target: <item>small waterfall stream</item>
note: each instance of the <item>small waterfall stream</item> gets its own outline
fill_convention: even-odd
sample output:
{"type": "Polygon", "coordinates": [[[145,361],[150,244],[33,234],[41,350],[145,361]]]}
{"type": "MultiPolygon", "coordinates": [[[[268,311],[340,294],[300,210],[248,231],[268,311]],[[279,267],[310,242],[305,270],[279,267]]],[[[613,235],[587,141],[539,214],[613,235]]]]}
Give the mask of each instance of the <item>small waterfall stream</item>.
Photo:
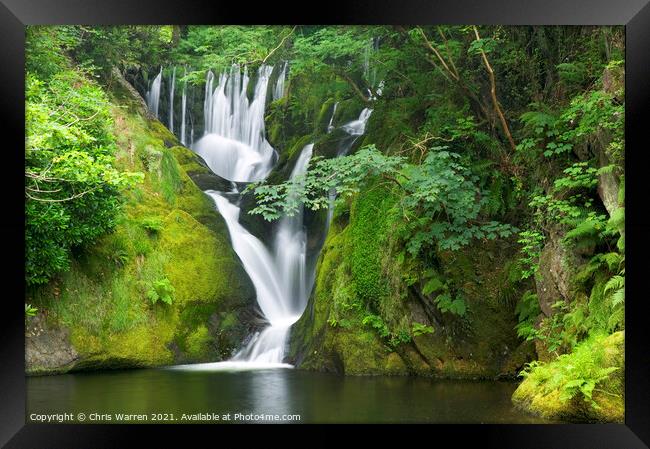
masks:
{"type": "Polygon", "coordinates": [[[175,89],[176,71],[176,67],[174,67],[172,74],[170,77],[170,85],[169,92],[170,90],[169,99],[169,129],[173,134],[174,132],[174,93],[175,89]]]}
{"type": "Polygon", "coordinates": [[[282,70],[277,79],[275,88],[273,94],[273,100],[275,101],[283,97],[285,89],[284,88],[287,70],[288,65],[288,61],[285,61],[282,70]]]}
{"type": "Polygon", "coordinates": [[[339,102],[335,102],[333,108],[332,114],[329,121],[327,131],[328,129],[328,133],[329,133],[334,130],[333,122],[339,102]]]}
{"type": "MultiPolygon", "coordinates": [[[[179,139],[182,145],[187,145],[186,136],[186,131],[187,101],[187,82],[185,81],[183,85],[183,88],[181,102],[181,120],[180,135],[179,139]]],[[[185,68],[184,75],[185,76],[187,75],[187,71],[185,68]]]]}
{"type": "Polygon", "coordinates": [[[162,66],[157,76],[153,80],[150,88],[146,95],[146,100],[148,108],[154,115],[158,119],[159,103],[162,80],[162,66]]]}
{"type": "MultiPolygon", "coordinates": [[[[274,67],[263,65],[258,70],[252,101],[247,94],[250,79],[246,68],[242,71],[235,65],[221,73],[218,80],[210,70],[206,77],[205,99],[203,107],[205,128],[203,136],[190,147],[203,158],[214,173],[234,183],[232,192],[205,190],[226,222],[234,250],[240,259],[255,288],[259,307],[269,325],[251,337],[247,344],[230,361],[195,365],[183,365],[181,369],[246,369],[293,366],[282,363],[291,326],[300,318],[306,307],[314,282],[314,268],[307,263],[307,243],[308,231],[304,225],[304,212],[301,208],[295,215],[283,217],[274,228],[274,235],[268,245],[249,232],[239,221],[241,212],[240,205],[241,195],[235,182],[251,182],[265,179],[270,173],[278,156],[265,137],[264,116],[269,80],[274,67]]],[[[365,108],[358,119],[340,126],[349,136],[341,141],[338,156],[345,155],[362,134],[372,111],[365,108]]],[[[294,179],[306,173],[313,153],[314,144],[308,144],[302,149],[289,178],[294,179]]],[[[157,108],[162,70],[153,81],[147,100],[150,108],[157,108]]],[[[186,88],[184,85],[181,109],[181,140],[186,140],[186,88]]],[[[287,64],[285,64],[272,93],[283,95],[283,87],[287,64]]],[[[331,218],[331,207],[325,225],[329,226],[331,218]]],[[[334,195],[333,191],[329,198],[333,204],[334,195]]],[[[169,117],[169,125],[173,125],[173,118],[169,117]]],[[[174,101],[170,98],[170,112],[174,101]]],[[[189,138],[193,140],[193,127],[189,138]]],[[[175,79],[175,70],[170,78],[175,79]]]]}

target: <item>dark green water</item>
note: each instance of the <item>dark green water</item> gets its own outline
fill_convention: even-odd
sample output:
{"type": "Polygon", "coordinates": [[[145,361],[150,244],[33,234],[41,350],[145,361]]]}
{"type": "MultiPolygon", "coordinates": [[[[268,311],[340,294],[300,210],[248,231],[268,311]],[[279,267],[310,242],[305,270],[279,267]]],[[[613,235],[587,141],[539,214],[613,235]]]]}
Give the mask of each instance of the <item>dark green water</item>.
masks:
{"type": "Polygon", "coordinates": [[[27,420],[34,422],[33,414],[69,413],[73,422],[78,422],[78,413],[86,414],[84,422],[154,422],[155,414],[169,422],[184,423],[200,422],[182,416],[203,413],[219,414],[219,421],[209,418],[208,422],[268,422],[262,417],[236,417],[236,413],[276,415],[298,414],[302,423],[534,423],[548,422],[515,410],[510,401],[516,383],[489,381],[445,381],[422,378],[396,377],[344,377],[286,369],[234,372],[181,371],[160,369],[86,373],[27,378],[27,420]],[[145,414],[146,420],[119,418],[119,414],[145,414]],[[97,417],[92,413],[111,416],[97,417]],[[229,420],[222,416],[230,413],[229,420]]]}

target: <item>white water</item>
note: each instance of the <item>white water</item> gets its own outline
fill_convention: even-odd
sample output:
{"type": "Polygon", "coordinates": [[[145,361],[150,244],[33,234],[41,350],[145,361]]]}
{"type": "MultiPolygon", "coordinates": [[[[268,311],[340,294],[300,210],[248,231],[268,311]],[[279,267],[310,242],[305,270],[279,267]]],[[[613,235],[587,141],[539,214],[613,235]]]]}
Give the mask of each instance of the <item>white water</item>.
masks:
{"type": "Polygon", "coordinates": [[[374,87],[376,83],[377,73],[376,67],[371,67],[370,59],[373,54],[378,50],[378,46],[379,42],[378,39],[373,37],[374,38],[370,38],[364,52],[364,60],[363,64],[364,70],[364,77],[367,81],[370,87],[374,87]]]}
{"type": "MultiPolygon", "coordinates": [[[[254,362],[260,364],[281,364],[290,327],[300,318],[306,306],[309,294],[307,282],[306,251],[307,236],[303,224],[303,212],[301,208],[295,216],[282,218],[278,225],[276,237],[271,251],[259,240],[245,229],[239,222],[240,208],[232,203],[221,193],[210,190],[206,194],[212,197],[229,230],[234,250],[238,255],[256,290],[258,304],[270,325],[254,336],[248,345],[239,352],[232,360],[238,362],[254,362]]],[[[312,155],[313,143],[304,147],[291,175],[291,180],[305,173],[312,155]]]]}
{"type": "Polygon", "coordinates": [[[284,88],[288,63],[289,62],[285,61],[283,68],[277,79],[275,88],[273,94],[273,100],[276,101],[284,96],[284,88]]]}
{"type": "Polygon", "coordinates": [[[217,86],[213,88],[215,77],[211,71],[207,73],[204,107],[205,132],[203,137],[193,145],[193,149],[203,158],[214,173],[230,181],[244,182],[264,179],[270,172],[275,151],[265,138],[264,117],[265,103],[269,77],[273,68],[265,65],[260,67],[252,101],[248,101],[247,92],[249,78],[246,67],[242,74],[239,66],[233,65],[229,72],[225,71],[220,75],[217,86]]]}
{"type": "Polygon", "coordinates": [[[328,133],[332,131],[334,129],[333,122],[334,117],[336,113],[337,107],[339,103],[337,102],[335,102],[333,109],[332,114],[329,121],[328,126],[328,133]]]}
{"type": "Polygon", "coordinates": [[[157,76],[153,80],[149,91],[147,92],[146,97],[148,109],[153,113],[156,118],[158,118],[159,103],[161,87],[162,73],[162,66],[157,76]]]}
{"type": "Polygon", "coordinates": [[[350,122],[342,126],[343,130],[344,130],[349,134],[354,136],[358,136],[363,135],[365,131],[365,127],[370,116],[373,110],[366,108],[362,110],[362,111],[358,119],[350,122]]]}
{"type": "Polygon", "coordinates": [[[170,78],[170,95],[169,102],[170,100],[169,115],[169,130],[174,134],[174,99],[175,81],[176,67],[174,67],[172,74],[170,78]]]}
{"type": "MultiPolygon", "coordinates": [[[[186,92],[187,86],[187,82],[184,82],[182,94],[181,105],[181,120],[180,137],[180,141],[182,145],[187,145],[186,138],[186,119],[187,99],[186,92]]],[[[187,73],[187,70],[185,68],[184,77],[187,73]]]]}

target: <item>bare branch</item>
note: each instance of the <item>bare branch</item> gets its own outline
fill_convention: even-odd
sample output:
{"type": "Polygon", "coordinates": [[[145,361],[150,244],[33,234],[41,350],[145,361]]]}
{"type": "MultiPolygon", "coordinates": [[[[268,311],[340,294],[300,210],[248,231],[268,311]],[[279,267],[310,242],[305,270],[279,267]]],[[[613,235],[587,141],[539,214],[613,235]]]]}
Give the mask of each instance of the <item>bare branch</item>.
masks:
{"type": "Polygon", "coordinates": [[[267,60],[275,51],[279,49],[290,35],[294,32],[297,27],[298,26],[294,26],[291,31],[287,34],[273,50],[262,60],[262,64],[264,64],[267,60]]]}
{"type": "Polygon", "coordinates": [[[426,36],[423,30],[418,26],[417,29],[423,38],[425,44],[437,57],[440,62],[448,73],[457,81],[459,81],[459,77],[458,74],[451,70],[445,60],[438,51],[431,43],[426,36]]]}
{"type": "Polygon", "coordinates": [[[27,197],[35,201],[44,202],[50,202],[54,203],[63,202],[69,201],[83,196],[96,190],[100,187],[98,186],[93,188],[79,193],[66,198],[60,199],[39,198],[31,195],[27,190],[25,193],[27,197]]]}
{"type": "MultiPolygon", "coordinates": [[[[482,48],[480,48],[481,57],[488,73],[490,81],[490,92],[494,108],[500,120],[504,134],[505,134],[509,142],[513,152],[516,151],[516,147],[508,126],[507,122],[499,104],[496,94],[496,84],[494,72],[487,58],[486,54],[482,48]]],[[[473,27],[477,42],[481,40],[476,26],[473,27]]]]}
{"type": "Polygon", "coordinates": [[[338,71],[333,71],[336,75],[341,77],[347,81],[353,89],[356,94],[366,103],[370,103],[370,99],[364,95],[360,88],[358,87],[356,83],[347,73],[338,71]]]}

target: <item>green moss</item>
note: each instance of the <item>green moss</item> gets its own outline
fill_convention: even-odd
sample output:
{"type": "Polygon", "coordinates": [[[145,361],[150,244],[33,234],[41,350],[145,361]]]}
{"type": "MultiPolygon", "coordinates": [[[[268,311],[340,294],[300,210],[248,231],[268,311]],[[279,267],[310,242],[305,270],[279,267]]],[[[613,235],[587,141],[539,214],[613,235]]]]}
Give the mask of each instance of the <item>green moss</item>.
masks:
{"type": "Polygon", "coordinates": [[[161,165],[160,186],[160,190],[167,203],[174,204],[178,193],[179,193],[182,187],[181,176],[179,167],[173,155],[170,151],[164,151],[162,155],[161,165]]]}
{"type": "Polygon", "coordinates": [[[172,210],[164,220],[164,229],[161,234],[161,246],[170,256],[164,267],[165,273],[172,283],[176,291],[175,299],[181,304],[190,301],[201,302],[217,300],[226,296],[234,294],[232,280],[233,275],[232,256],[228,247],[221,245],[208,229],[186,212],[179,210],[172,210]]]}
{"type": "Polygon", "coordinates": [[[80,328],[72,328],[71,337],[71,342],[81,356],[81,360],[73,369],[82,369],[87,367],[102,368],[142,367],[166,365],[173,363],[173,355],[166,346],[165,342],[171,339],[173,328],[169,320],[162,320],[140,326],[126,332],[112,334],[108,333],[101,336],[90,335],[80,328]]]}
{"type": "Polygon", "coordinates": [[[160,121],[156,120],[149,120],[148,123],[148,130],[150,134],[155,138],[159,139],[164,142],[166,146],[170,147],[180,145],[180,143],[174,134],[169,131],[160,121]]]}
{"type": "Polygon", "coordinates": [[[320,109],[315,122],[315,132],[326,132],[330,118],[332,113],[334,102],[334,98],[329,98],[323,103],[320,109]]]}
{"type": "Polygon", "coordinates": [[[388,354],[383,371],[385,373],[391,375],[403,375],[408,374],[408,370],[406,365],[402,358],[395,352],[388,354]]]}
{"type": "Polygon", "coordinates": [[[622,422],[624,417],[624,332],[617,332],[611,335],[594,335],[577,346],[572,353],[561,356],[552,362],[535,364],[526,372],[524,380],[513,394],[512,400],[516,406],[549,419],[558,419],[582,422],[622,422]]]}
{"type": "Polygon", "coordinates": [[[342,363],[342,374],[353,375],[383,374],[386,361],[389,351],[382,343],[377,335],[372,330],[356,331],[335,330],[332,334],[332,339],[325,348],[336,350],[338,357],[342,363]]]}
{"type": "Polygon", "coordinates": [[[238,322],[238,320],[236,314],[232,312],[226,312],[222,318],[220,328],[225,331],[226,331],[234,327],[238,322]]]}
{"type": "Polygon", "coordinates": [[[189,356],[196,359],[200,359],[206,355],[209,351],[212,338],[209,334],[207,327],[201,324],[196,330],[189,335],[186,340],[186,351],[189,356]]]}
{"type": "Polygon", "coordinates": [[[388,189],[378,184],[374,184],[358,195],[352,205],[351,210],[349,244],[347,249],[351,272],[356,288],[356,295],[367,304],[373,304],[376,308],[390,293],[386,279],[383,275],[381,262],[385,251],[388,211],[396,200],[388,189]]]}
{"type": "Polygon", "coordinates": [[[229,310],[227,327],[234,329],[238,320],[237,308],[248,304],[252,289],[230,245],[227,230],[210,199],[197,188],[187,174],[188,169],[203,169],[192,151],[181,146],[162,124],[145,120],[134,109],[115,106],[113,110],[118,146],[118,168],[131,171],[137,170],[145,173],[145,181],[136,188],[125,193],[126,204],[113,232],[103,237],[92,247],[77,255],[70,270],[48,285],[29,293],[30,301],[47,313],[50,324],[70,329],[70,342],[80,356],[78,361],[66,369],[108,368],[164,365],[180,361],[213,361],[220,356],[211,343],[211,317],[221,310],[229,310]],[[162,279],[168,279],[174,291],[172,304],[153,303],[145,296],[150,287],[162,279]]]}
{"type": "Polygon", "coordinates": [[[349,213],[344,201],[340,201],[318,263],[314,294],[306,314],[297,324],[292,335],[292,355],[304,354],[300,367],[341,372],[398,374],[407,373],[452,378],[493,378],[511,375],[534,355],[529,347],[518,350],[521,344],[514,329],[516,322],[513,297],[522,289],[517,278],[510,276],[511,261],[516,255],[516,246],[509,242],[478,242],[462,251],[439,253],[435,262],[437,277],[457,295],[462,295],[469,309],[464,318],[438,312],[438,318],[432,322],[423,307],[435,307],[431,298],[420,299],[408,289],[407,284],[420,289],[421,261],[412,261],[399,254],[402,250],[397,234],[396,225],[399,221],[398,197],[391,190],[389,185],[378,183],[370,185],[352,199],[349,213]],[[415,322],[431,327],[435,332],[417,336],[411,332],[415,322]],[[352,347],[362,342],[369,348],[369,355],[357,355],[352,347]],[[383,354],[384,360],[378,364],[372,354],[383,354]],[[373,336],[374,340],[364,339],[362,335],[373,336]]]}
{"type": "MultiPolygon", "coordinates": [[[[382,256],[378,246],[373,247],[371,252],[365,254],[360,246],[362,240],[354,242],[352,238],[357,222],[351,220],[350,226],[345,226],[341,219],[346,214],[337,214],[334,218],[317,266],[318,275],[316,281],[313,298],[308,310],[313,308],[313,317],[308,311],[296,325],[292,334],[292,354],[303,352],[304,356],[299,368],[330,371],[352,375],[385,374],[405,374],[409,371],[398,354],[392,352],[384,340],[374,328],[363,323],[363,319],[368,315],[367,297],[359,295],[358,279],[352,273],[349,254],[357,250],[356,257],[375,257],[373,268],[381,273],[382,256]],[[353,247],[356,242],[357,248],[353,247]]],[[[363,277],[360,282],[367,281],[363,277]]],[[[363,239],[359,233],[358,238],[363,239]]]]}

